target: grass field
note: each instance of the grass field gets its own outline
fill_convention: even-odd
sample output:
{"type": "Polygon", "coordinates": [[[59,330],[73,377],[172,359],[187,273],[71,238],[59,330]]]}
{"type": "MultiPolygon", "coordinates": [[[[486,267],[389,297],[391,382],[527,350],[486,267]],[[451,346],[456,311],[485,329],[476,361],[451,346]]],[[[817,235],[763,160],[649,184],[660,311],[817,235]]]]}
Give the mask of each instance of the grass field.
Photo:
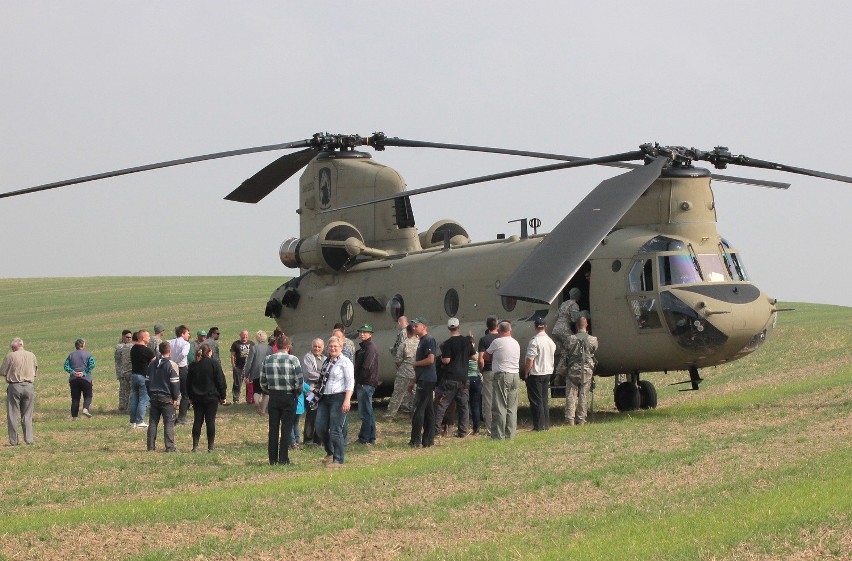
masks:
{"type": "Polygon", "coordinates": [[[117,390],[112,355],[121,329],[185,323],[194,330],[218,324],[228,345],[242,328],[271,330],[273,324],[261,315],[266,299],[282,279],[267,277],[218,278],[0,279],[0,343],[19,335],[39,359],[34,446],[0,447],[0,559],[158,560],[163,559],[570,559],[773,560],[852,559],[852,308],[793,303],[797,311],[783,314],[774,337],[758,352],[738,362],[701,373],[706,379],[700,392],[679,392],[666,384],[686,378],[683,372],[647,376],[659,388],[660,406],[655,410],[619,415],[613,407],[611,379],[600,380],[595,395],[594,422],[583,427],[562,427],[558,399],[552,405],[553,430],[531,433],[528,408],[521,407],[518,439],[500,443],[481,438],[442,439],[429,450],[409,450],[406,423],[379,423],[379,444],[369,449],[350,444],[343,470],[323,470],[321,449],[301,449],[290,456],[296,465],[270,467],[265,460],[265,421],[245,404],[219,410],[216,454],[190,454],[189,427],[178,427],[179,454],[146,453],[143,432],[129,429],[127,417],[116,412],[117,390]],[[69,393],[62,363],[79,336],[86,337],[96,359],[94,419],[69,422],[69,393]]]}

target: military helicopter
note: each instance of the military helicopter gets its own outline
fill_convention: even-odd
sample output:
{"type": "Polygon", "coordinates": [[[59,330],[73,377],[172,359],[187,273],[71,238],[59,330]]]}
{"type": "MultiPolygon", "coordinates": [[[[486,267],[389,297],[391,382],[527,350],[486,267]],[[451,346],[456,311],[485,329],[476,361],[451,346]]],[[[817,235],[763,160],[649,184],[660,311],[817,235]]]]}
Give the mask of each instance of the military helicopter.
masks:
{"type": "MultiPolygon", "coordinates": [[[[351,337],[362,322],[375,325],[374,342],[389,349],[397,334],[396,319],[405,314],[428,317],[436,327],[451,317],[460,319],[462,332],[481,333],[487,315],[513,320],[513,333],[523,347],[533,334],[534,317],[546,317],[552,328],[558,309],[572,287],[579,287],[596,336],[602,341],[596,375],[621,377],[613,395],[619,411],[657,407],[656,387],[640,374],[664,371],[688,371],[690,389],[697,390],[702,379],[698,370],[744,357],[758,349],[774,329],[779,309],[776,301],[752,283],[738,250],[718,234],[711,180],[784,188],[790,184],[713,174],[692,164],[703,160],[722,170],[731,164],[770,169],[852,183],[852,178],[736,155],[723,146],[706,151],[678,146],[641,145],[638,150],[595,158],[394,138],[378,133],[367,136],[317,133],[310,139],[204,155],[92,175],[0,194],[1,198],[159,168],[264,151],[298,149],[273,161],[224,198],[255,204],[304,167],[299,183],[300,234],[283,242],[278,255],[283,264],[300,272],[273,292],[264,312],[298,343],[326,336],[336,323],[343,323],[351,337]],[[539,220],[521,221],[520,233],[486,241],[472,242],[461,223],[440,219],[423,232],[416,228],[410,198],[419,194],[489,181],[589,165],[605,165],[631,169],[596,186],[549,234],[538,234],[539,220]],[[409,190],[400,174],[357,149],[366,145],[380,152],[387,147],[433,148],[514,155],[561,161],[554,163],[409,190]]],[[[396,373],[392,360],[380,360],[382,380],[377,396],[390,393],[396,373]]],[[[443,332],[432,329],[439,341],[443,332]]]]}

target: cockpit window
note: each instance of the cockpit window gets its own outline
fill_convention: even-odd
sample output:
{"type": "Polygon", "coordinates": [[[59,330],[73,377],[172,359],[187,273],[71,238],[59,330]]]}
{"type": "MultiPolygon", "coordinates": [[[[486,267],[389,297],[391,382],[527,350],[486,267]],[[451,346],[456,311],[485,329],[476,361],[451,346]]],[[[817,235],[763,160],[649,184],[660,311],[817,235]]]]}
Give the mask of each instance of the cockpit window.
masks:
{"type": "Polygon", "coordinates": [[[690,254],[674,254],[670,255],[659,256],[659,273],[661,285],[670,285],[696,283],[703,282],[695,262],[690,254]]]}
{"type": "Polygon", "coordinates": [[[722,282],[728,279],[725,274],[725,267],[719,254],[698,254],[697,256],[705,281],[710,282],[722,282]]]}
{"type": "Polygon", "coordinates": [[[630,292],[645,292],[654,290],[653,282],[652,263],[651,259],[636,259],[632,265],[629,276],[630,292]]]}
{"type": "Polygon", "coordinates": [[[720,249],[725,265],[732,280],[737,281],[748,281],[749,278],[738,254],[730,251],[730,247],[727,242],[723,239],[720,245],[720,249]]]}
{"type": "Polygon", "coordinates": [[[656,236],[647,242],[639,249],[639,253],[646,253],[666,251],[675,251],[687,249],[683,241],[665,236],[656,236]]]}

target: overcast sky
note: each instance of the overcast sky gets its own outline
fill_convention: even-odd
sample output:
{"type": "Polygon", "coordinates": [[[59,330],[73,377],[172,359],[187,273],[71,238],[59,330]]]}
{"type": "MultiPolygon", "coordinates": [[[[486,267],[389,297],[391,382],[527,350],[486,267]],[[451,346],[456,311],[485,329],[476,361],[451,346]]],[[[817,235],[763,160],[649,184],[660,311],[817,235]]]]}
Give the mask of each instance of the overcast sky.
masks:
{"type": "MultiPolygon", "coordinates": [[[[0,191],[182,157],[308,138],[316,131],[367,134],[377,131],[406,138],[595,156],[628,151],[647,141],[700,147],[729,146],[734,153],[852,176],[849,135],[852,128],[850,2],[438,2],[23,2],[0,0],[0,107],[0,191]]],[[[277,258],[280,242],[298,234],[296,177],[256,206],[226,201],[221,198],[281,153],[265,153],[167,169],[0,200],[0,277],[127,275],[293,275],[277,258]]],[[[720,233],[740,249],[754,283],[778,299],[850,305],[852,185],[776,172],[731,167],[726,173],[793,183],[788,191],[714,182],[720,233]]],[[[539,217],[547,232],[595,185],[618,172],[606,167],[563,171],[421,196],[412,200],[418,227],[426,228],[441,217],[459,220],[477,241],[518,229],[509,219],[539,217]]],[[[411,188],[530,165],[525,159],[421,149],[391,148],[373,157],[399,170],[411,188]]]]}

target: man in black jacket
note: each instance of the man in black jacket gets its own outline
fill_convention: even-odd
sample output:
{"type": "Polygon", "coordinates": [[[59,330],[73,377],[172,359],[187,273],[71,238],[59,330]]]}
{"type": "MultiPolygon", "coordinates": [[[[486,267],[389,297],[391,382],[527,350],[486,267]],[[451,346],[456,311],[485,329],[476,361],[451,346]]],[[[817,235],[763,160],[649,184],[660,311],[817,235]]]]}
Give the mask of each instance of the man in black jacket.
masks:
{"type": "Polygon", "coordinates": [[[148,366],[145,377],[147,390],[150,398],[150,415],[147,433],[147,451],[154,451],[159,421],[162,415],[164,423],[164,435],[166,452],[176,452],[174,441],[176,410],[180,396],[180,384],[179,371],[176,363],[170,359],[171,353],[171,347],[168,341],[162,341],[158,347],[160,358],[151,362],[148,366]]]}
{"type": "Polygon", "coordinates": [[[447,325],[451,336],[441,344],[441,361],[444,366],[444,375],[439,384],[442,392],[442,396],[436,406],[436,434],[440,434],[442,421],[447,410],[453,400],[456,402],[458,415],[458,430],[455,436],[463,439],[468,433],[467,426],[469,415],[469,394],[468,361],[477,359],[477,354],[469,338],[461,336],[458,318],[450,318],[447,325]]]}
{"type": "Polygon", "coordinates": [[[357,395],[359,417],[362,422],[358,437],[358,442],[367,445],[373,445],[376,440],[376,429],[375,418],[372,401],[375,390],[380,383],[379,376],[378,353],[376,346],[372,340],[373,328],[370,324],[364,324],[359,329],[360,347],[356,352],[354,358],[354,371],[357,395]]]}

